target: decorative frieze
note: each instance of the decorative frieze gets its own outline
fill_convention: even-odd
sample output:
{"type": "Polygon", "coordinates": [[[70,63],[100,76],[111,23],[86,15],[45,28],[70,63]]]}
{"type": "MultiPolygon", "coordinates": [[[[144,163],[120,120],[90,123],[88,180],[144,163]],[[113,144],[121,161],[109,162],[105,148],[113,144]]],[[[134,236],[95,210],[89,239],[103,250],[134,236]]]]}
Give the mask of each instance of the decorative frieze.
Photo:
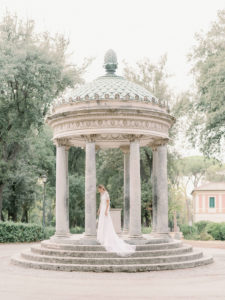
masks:
{"type": "Polygon", "coordinates": [[[102,119],[98,120],[94,119],[95,120],[85,120],[69,121],[61,123],[55,125],[54,128],[55,133],[71,130],[95,129],[102,128],[130,128],[147,130],[151,130],[159,132],[167,133],[168,131],[168,125],[163,123],[152,121],[143,120],[121,119],[102,119]]]}

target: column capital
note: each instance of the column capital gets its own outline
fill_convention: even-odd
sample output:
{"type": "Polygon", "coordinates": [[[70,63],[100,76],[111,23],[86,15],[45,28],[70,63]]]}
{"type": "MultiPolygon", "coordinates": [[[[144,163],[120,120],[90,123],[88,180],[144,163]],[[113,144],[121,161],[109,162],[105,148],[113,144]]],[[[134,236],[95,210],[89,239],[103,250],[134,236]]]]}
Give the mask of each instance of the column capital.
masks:
{"type": "Polygon", "coordinates": [[[71,146],[70,144],[69,146],[69,139],[67,138],[57,138],[53,140],[54,145],[58,147],[64,146],[66,148],[67,152],[71,146]]]}
{"type": "Polygon", "coordinates": [[[89,143],[97,141],[96,140],[97,134],[90,134],[86,135],[81,135],[81,137],[86,141],[84,142],[89,142],[89,143]]]}
{"type": "Polygon", "coordinates": [[[122,145],[124,146],[120,146],[121,151],[125,154],[130,153],[130,146],[128,145],[122,145]]]}
{"type": "Polygon", "coordinates": [[[129,133],[128,138],[130,142],[136,142],[134,141],[140,142],[140,140],[143,135],[139,134],[140,135],[136,134],[130,134],[129,133]]]}
{"type": "Polygon", "coordinates": [[[164,138],[160,139],[154,140],[154,142],[150,144],[149,145],[153,151],[156,151],[159,146],[163,146],[168,144],[169,138],[164,138]]]}

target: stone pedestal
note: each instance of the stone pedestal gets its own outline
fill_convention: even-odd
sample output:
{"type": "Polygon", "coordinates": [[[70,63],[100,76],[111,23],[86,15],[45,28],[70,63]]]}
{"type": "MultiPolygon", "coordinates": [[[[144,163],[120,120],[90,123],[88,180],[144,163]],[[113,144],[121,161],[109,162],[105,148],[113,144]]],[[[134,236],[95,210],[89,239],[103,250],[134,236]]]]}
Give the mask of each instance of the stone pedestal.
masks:
{"type": "Polygon", "coordinates": [[[64,238],[70,236],[69,223],[69,194],[68,171],[68,155],[69,147],[62,145],[57,145],[56,148],[56,232],[53,238],[64,238]]]}

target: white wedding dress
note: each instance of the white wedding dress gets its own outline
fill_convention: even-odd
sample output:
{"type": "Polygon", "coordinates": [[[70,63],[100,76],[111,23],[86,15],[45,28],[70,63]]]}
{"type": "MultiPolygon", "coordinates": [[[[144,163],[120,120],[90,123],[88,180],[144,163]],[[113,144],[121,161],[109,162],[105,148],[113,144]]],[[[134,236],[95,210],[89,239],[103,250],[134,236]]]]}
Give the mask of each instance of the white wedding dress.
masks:
{"type": "MultiPolygon", "coordinates": [[[[109,209],[108,208],[108,213],[106,217],[105,212],[107,205],[107,199],[111,200],[110,199],[109,194],[106,190],[101,196],[100,207],[100,211],[98,223],[97,234],[97,241],[98,241],[104,246],[107,251],[112,252],[116,252],[118,255],[123,256],[128,256],[134,253],[136,249],[136,245],[132,245],[127,243],[122,239],[119,237],[115,231],[112,221],[109,209]]],[[[109,207],[110,209],[110,205],[109,203],[109,207]]]]}

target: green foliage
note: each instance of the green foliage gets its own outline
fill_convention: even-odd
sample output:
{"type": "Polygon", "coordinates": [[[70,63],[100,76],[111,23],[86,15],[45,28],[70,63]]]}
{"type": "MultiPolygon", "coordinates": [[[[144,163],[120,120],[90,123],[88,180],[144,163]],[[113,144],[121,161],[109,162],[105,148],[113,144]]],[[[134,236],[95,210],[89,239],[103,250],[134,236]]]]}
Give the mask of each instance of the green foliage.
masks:
{"type": "Polygon", "coordinates": [[[165,53],[159,60],[156,64],[152,63],[149,58],[145,58],[137,62],[135,67],[131,67],[125,62],[124,74],[127,79],[141,85],[151,92],[155,96],[159,99],[169,101],[171,98],[171,92],[168,87],[167,80],[170,76],[167,72],[166,67],[167,60],[167,56],[165,53]]]}
{"type": "Polygon", "coordinates": [[[207,221],[201,221],[194,223],[193,226],[184,225],[186,224],[181,225],[181,230],[183,234],[185,239],[190,239],[211,240],[225,240],[225,222],[215,223],[217,222],[207,221]]]}
{"type": "Polygon", "coordinates": [[[211,236],[213,235],[211,235],[205,230],[204,230],[200,233],[199,238],[201,240],[207,241],[209,240],[213,240],[215,239],[211,236]]]}
{"type": "Polygon", "coordinates": [[[195,63],[193,71],[196,76],[196,80],[198,91],[197,95],[193,104],[193,120],[189,132],[190,137],[194,144],[198,143],[198,145],[204,154],[210,157],[215,157],[220,155],[225,136],[225,107],[224,103],[225,85],[225,33],[225,10],[218,11],[217,21],[213,23],[210,29],[206,34],[196,35],[197,44],[189,58],[195,63]]]}
{"type": "Polygon", "coordinates": [[[110,194],[111,208],[123,208],[123,152],[119,149],[109,149],[107,150],[99,150],[97,153],[96,158],[97,180],[97,184],[101,184],[105,185],[110,194]]]}
{"type": "Polygon", "coordinates": [[[185,176],[191,179],[192,179],[193,185],[195,187],[197,187],[199,182],[205,175],[209,167],[210,167],[216,164],[219,165],[217,161],[213,159],[208,159],[202,156],[188,156],[177,160],[177,169],[179,173],[181,176],[185,176]]]}
{"type": "Polygon", "coordinates": [[[66,88],[82,82],[81,77],[89,62],[79,68],[68,62],[69,58],[67,52],[69,42],[61,35],[50,36],[47,32],[37,34],[35,30],[35,25],[32,20],[22,21],[15,16],[7,15],[1,20],[0,27],[0,219],[4,217],[15,221],[20,220],[27,222],[29,217],[28,212],[33,207],[36,197],[41,194],[41,189],[36,184],[38,177],[44,173],[48,172],[49,185],[48,192],[51,198],[50,205],[53,203],[55,166],[54,146],[50,144],[49,134],[43,126],[45,118],[53,100],[63,92],[66,88]],[[3,205],[4,214],[1,213],[3,205]]]}
{"type": "Polygon", "coordinates": [[[72,234],[77,234],[85,232],[84,231],[84,227],[78,226],[71,228],[70,231],[72,234]]]}
{"type": "Polygon", "coordinates": [[[204,232],[206,228],[207,225],[213,223],[210,221],[201,220],[203,221],[199,221],[194,223],[195,227],[197,227],[197,231],[200,233],[204,232]]]}
{"type": "MultiPolygon", "coordinates": [[[[33,242],[48,239],[55,234],[55,227],[46,227],[44,228],[38,224],[30,223],[27,224],[18,222],[17,223],[13,222],[4,222],[0,221],[0,243],[19,242],[33,242]]],[[[74,234],[77,233],[81,233],[85,230],[84,229],[83,227],[76,226],[78,227],[71,228],[70,232],[74,234]]]]}
{"type": "Polygon", "coordinates": [[[72,174],[70,175],[69,176],[69,215],[70,227],[81,226],[85,227],[84,226],[84,214],[85,194],[84,196],[85,190],[85,180],[84,176],[76,174],[72,174]]]}
{"type": "Polygon", "coordinates": [[[218,223],[212,222],[210,223],[206,226],[206,231],[216,240],[225,240],[225,222],[218,223]]]}
{"type": "Polygon", "coordinates": [[[142,226],[141,232],[143,233],[141,234],[147,234],[151,233],[152,228],[150,227],[148,227],[142,226]]]}
{"type": "Polygon", "coordinates": [[[41,240],[44,238],[44,232],[42,227],[36,224],[29,224],[9,222],[0,222],[0,241],[1,243],[6,242],[29,242],[41,240]]]}
{"type": "Polygon", "coordinates": [[[187,239],[194,239],[198,240],[199,239],[199,235],[197,227],[193,225],[194,226],[190,226],[186,224],[181,224],[180,229],[183,234],[184,238],[187,239]]]}

